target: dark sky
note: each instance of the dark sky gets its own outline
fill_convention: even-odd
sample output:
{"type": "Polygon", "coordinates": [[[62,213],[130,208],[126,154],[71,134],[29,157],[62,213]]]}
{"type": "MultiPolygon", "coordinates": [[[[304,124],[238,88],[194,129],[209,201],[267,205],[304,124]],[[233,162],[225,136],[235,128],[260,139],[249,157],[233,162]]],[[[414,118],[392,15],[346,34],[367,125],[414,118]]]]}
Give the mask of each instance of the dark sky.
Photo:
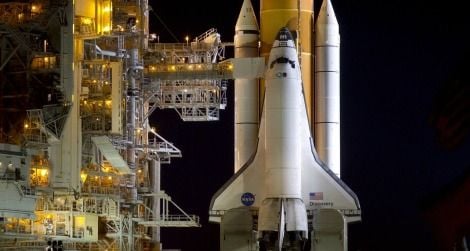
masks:
{"type": "MultiPolygon", "coordinates": [[[[350,250],[433,250],[435,246],[430,228],[422,216],[427,201],[437,198],[443,189],[455,183],[470,168],[470,144],[468,135],[461,145],[450,150],[437,143],[435,127],[429,121],[435,110],[440,91],[468,71],[469,34],[470,20],[463,1],[422,1],[335,0],[333,4],[340,24],[341,42],[341,136],[342,178],[358,195],[363,212],[363,221],[350,227],[350,250]]],[[[182,150],[183,158],[173,160],[171,165],[163,166],[163,188],[186,212],[200,215],[203,227],[199,229],[164,229],[162,234],[164,248],[181,248],[185,250],[219,250],[218,226],[207,222],[209,203],[212,196],[233,173],[233,83],[229,89],[229,104],[218,122],[181,122],[174,110],[156,111],[151,119],[158,124],[159,133],[182,150]]],[[[213,27],[218,29],[224,41],[233,41],[234,27],[242,1],[156,1],[150,4],[158,15],[182,43],[186,35],[194,37],[213,27]]],[[[175,42],[151,12],[151,31],[159,33],[161,42],[175,42]]],[[[259,3],[253,2],[257,11],[259,3]]]]}

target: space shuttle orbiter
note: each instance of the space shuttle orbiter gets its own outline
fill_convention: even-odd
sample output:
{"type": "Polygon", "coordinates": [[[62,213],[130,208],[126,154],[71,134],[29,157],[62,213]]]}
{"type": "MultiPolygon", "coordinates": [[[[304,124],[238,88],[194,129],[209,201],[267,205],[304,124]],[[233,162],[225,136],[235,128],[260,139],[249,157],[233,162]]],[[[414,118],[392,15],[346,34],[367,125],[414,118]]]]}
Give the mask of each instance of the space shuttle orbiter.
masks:
{"type": "Polygon", "coordinates": [[[288,248],[300,245],[312,237],[312,232],[322,228],[322,219],[335,218],[330,212],[341,212],[339,217],[360,217],[360,205],[356,195],[318,158],[311,135],[302,85],[300,68],[294,40],[288,28],[282,28],[277,35],[272,47],[266,67],[265,79],[266,87],[256,151],[243,167],[213,196],[210,207],[212,213],[211,220],[220,217],[223,222],[224,212],[241,209],[251,210],[257,217],[257,238],[265,245],[274,247],[278,250],[299,250],[288,248]]]}

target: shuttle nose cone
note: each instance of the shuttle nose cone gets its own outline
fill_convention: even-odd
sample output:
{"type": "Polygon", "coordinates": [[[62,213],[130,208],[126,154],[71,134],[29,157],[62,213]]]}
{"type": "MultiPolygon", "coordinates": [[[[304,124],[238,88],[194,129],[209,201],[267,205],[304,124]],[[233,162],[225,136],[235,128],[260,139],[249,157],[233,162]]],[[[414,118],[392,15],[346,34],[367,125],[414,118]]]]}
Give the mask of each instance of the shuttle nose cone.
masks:
{"type": "Polygon", "coordinates": [[[290,40],[291,41],[293,41],[293,39],[292,35],[288,29],[287,27],[282,27],[284,28],[281,28],[276,37],[276,41],[277,40],[280,42],[286,42],[290,40]]]}
{"type": "Polygon", "coordinates": [[[273,44],[273,47],[271,48],[277,48],[281,47],[288,48],[295,48],[295,45],[293,37],[291,33],[288,29],[287,27],[284,27],[279,30],[279,31],[273,44]]]}

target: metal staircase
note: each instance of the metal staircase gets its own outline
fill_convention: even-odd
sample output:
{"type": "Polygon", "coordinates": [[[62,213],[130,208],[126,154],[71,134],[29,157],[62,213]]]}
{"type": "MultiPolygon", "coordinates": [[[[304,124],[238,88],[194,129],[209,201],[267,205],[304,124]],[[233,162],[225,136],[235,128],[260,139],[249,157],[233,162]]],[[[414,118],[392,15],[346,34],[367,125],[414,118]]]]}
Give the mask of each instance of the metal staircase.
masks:
{"type": "Polygon", "coordinates": [[[195,215],[190,215],[183,211],[176,203],[172,201],[171,197],[163,191],[158,192],[160,193],[156,193],[142,194],[146,197],[151,197],[156,199],[160,201],[161,209],[161,214],[157,215],[148,207],[144,204],[141,205],[145,208],[143,215],[137,214],[135,220],[141,225],[148,227],[200,227],[199,217],[195,215]],[[179,214],[171,214],[170,210],[176,211],[179,214]]]}

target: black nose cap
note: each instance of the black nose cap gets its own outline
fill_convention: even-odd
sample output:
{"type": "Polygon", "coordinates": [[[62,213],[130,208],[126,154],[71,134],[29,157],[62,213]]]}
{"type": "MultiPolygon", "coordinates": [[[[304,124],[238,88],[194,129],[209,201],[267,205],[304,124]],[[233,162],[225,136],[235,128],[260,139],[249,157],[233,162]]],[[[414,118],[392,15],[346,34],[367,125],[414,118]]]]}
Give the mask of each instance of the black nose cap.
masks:
{"type": "Polygon", "coordinates": [[[279,42],[285,41],[289,41],[289,40],[293,41],[293,38],[291,33],[288,29],[287,27],[282,27],[284,28],[281,28],[277,35],[276,40],[281,41],[279,42]]]}

